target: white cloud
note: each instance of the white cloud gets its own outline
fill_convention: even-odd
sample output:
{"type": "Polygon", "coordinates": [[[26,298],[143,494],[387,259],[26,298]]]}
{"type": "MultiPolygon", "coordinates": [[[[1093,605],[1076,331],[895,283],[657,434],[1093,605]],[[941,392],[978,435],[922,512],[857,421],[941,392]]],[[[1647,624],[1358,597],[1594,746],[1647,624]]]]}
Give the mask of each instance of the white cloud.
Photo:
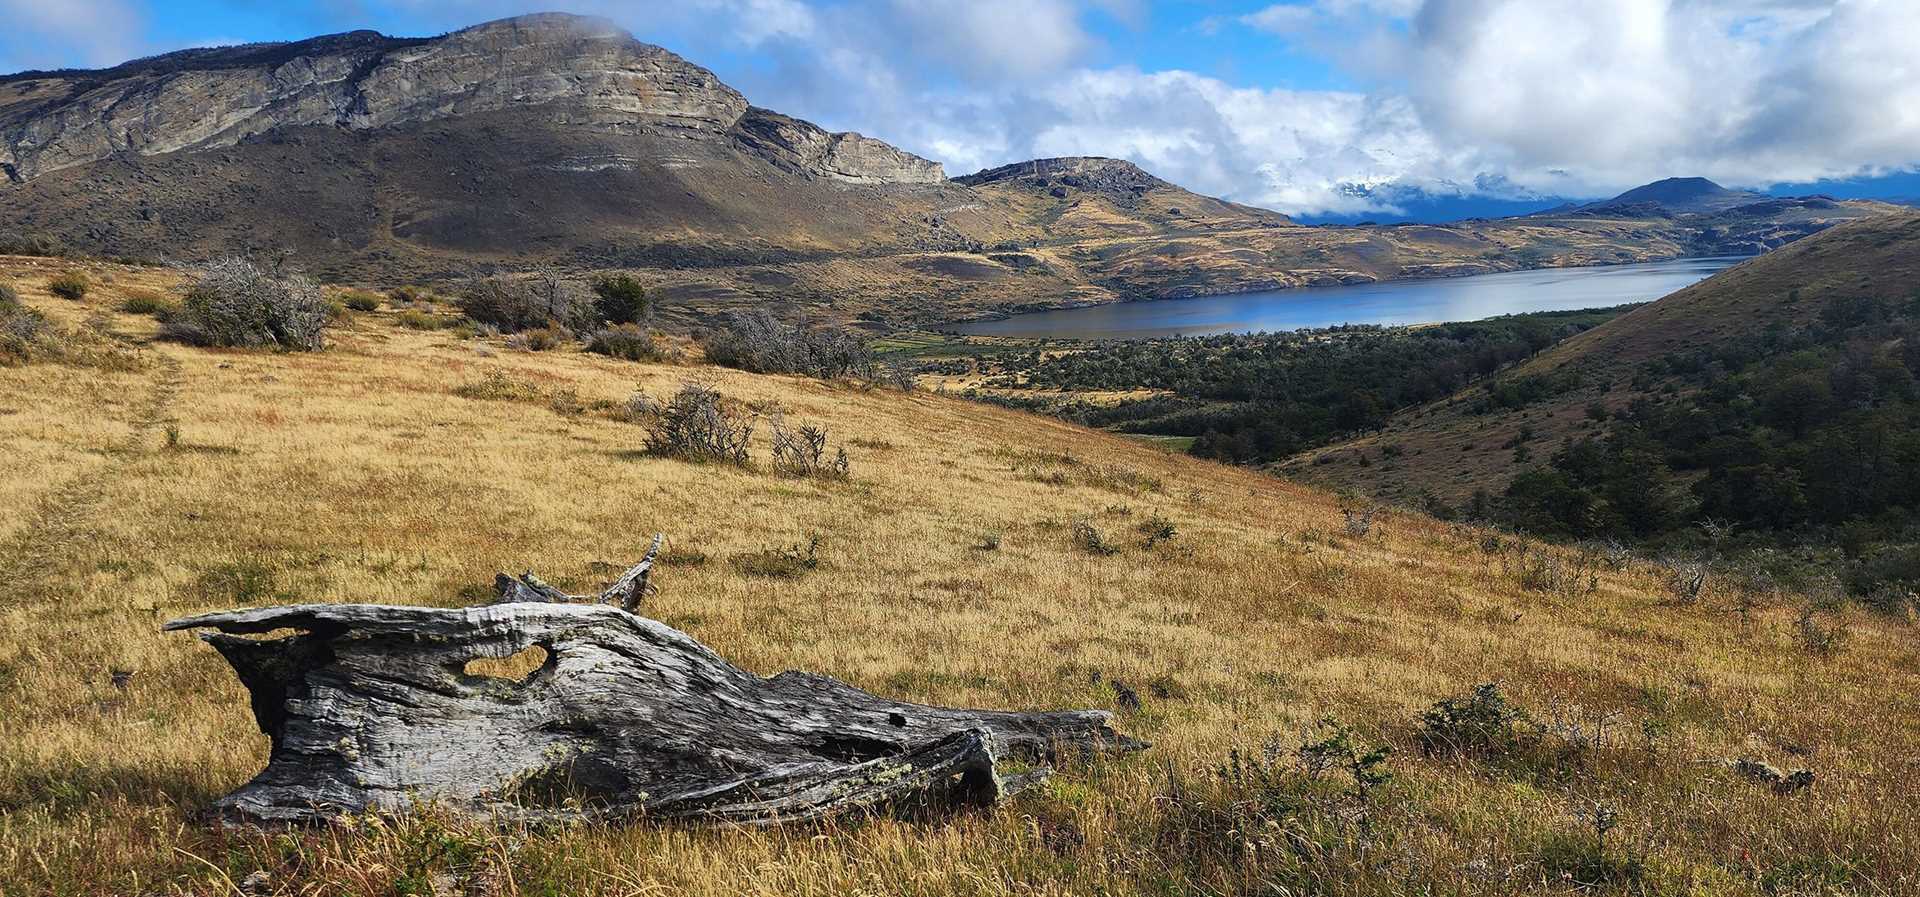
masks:
{"type": "Polygon", "coordinates": [[[117,0],[0,0],[0,62],[0,72],[71,65],[76,55],[86,65],[101,66],[115,64],[140,53],[138,27],[142,17],[130,2],[117,0]]]}

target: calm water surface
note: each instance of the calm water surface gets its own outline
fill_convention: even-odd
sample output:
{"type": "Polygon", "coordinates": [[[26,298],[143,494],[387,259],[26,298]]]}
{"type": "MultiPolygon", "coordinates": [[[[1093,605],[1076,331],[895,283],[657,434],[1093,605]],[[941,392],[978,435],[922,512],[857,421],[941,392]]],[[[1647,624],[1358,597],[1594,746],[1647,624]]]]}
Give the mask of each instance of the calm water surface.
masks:
{"type": "Polygon", "coordinates": [[[1477,320],[1511,313],[1603,307],[1656,299],[1744,260],[1738,257],[1684,259],[1652,263],[1508,272],[1464,277],[1248,293],[1187,299],[1127,303],[1016,315],[1003,320],[955,325],[951,328],[965,333],[1025,337],[1119,339],[1240,332],[1280,331],[1345,324],[1394,325],[1477,320]]]}

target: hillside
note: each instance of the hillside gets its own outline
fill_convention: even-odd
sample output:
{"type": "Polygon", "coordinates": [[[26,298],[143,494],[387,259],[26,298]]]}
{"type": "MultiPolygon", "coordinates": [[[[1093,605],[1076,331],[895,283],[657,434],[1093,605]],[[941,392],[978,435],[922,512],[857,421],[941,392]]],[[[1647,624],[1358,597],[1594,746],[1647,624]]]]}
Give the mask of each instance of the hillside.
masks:
{"type": "MultiPolygon", "coordinates": [[[[1908,212],[1848,224],[1732,268],[1571,339],[1506,372],[1493,383],[1397,415],[1384,430],[1337,447],[1307,453],[1281,466],[1289,476],[1410,502],[1426,491],[1457,504],[1478,489],[1500,494],[1516,474],[1571,439],[1604,432],[1598,409],[1614,415],[1640,400],[1698,391],[1691,352],[1708,356],[1774,334],[1805,334],[1837,300],[1872,299],[1906,303],[1920,280],[1920,216],[1908,212]],[[1526,435],[1528,461],[1515,460],[1523,431],[1526,435]]],[[[1781,341],[1753,349],[1757,359],[1782,358],[1798,347],[1781,341]]]]}
{"type": "Polygon", "coordinates": [[[386,286],[543,265],[632,272],[653,286],[675,321],[688,327],[749,305],[889,327],[925,325],[1027,309],[1418,277],[1765,251],[1834,223],[1883,210],[1878,203],[1791,200],[1646,216],[1638,205],[1436,226],[1303,228],[1270,211],[1198,195],[1118,159],[1039,159],[949,180],[941,166],[870,136],[833,132],[756,105],[702,67],[598,19],[546,14],[494,21],[434,38],[398,38],[362,31],[288,43],[181,51],[98,71],[26,72],[0,79],[0,246],[122,258],[195,261],[236,252],[286,258],[323,278],[386,286]]]}
{"type": "Polygon", "coordinates": [[[1626,208],[1638,206],[1652,206],[1669,213],[1715,213],[1766,200],[1767,196],[1755,192],[1730,190],[1708,179],[1693,177],[1689,178],[1668,178],[1634,188],[1610,199],[1589,204],[1586,208],[1626,208]]]}
{"type": "MultiPolygon", "coordinates": [[[[1902,764],[1920,726],[1920,659],[1905,626],[1854,610],[1805,611],[1801,596],[1716,585],[1696,604],[1670,602],[1665,568],[1633,560],[1614,563],[1404,513],[1348,525],[1334,497],[1246,470],[1198,462],[1097,431],[933,395],[682,365],[640,365],[566,351],[528,353],[442,331],[409,330],[392,310],[350,314],[319,354],[207,351],[151,341],[152,319],[117,311],[124,297],[179,288],[176,271],[96,265],[85,301],[52,298],[43,285],[68,262],[0,257],[0,277],[87,350],[0,371],[0,500],[19,511],[0,520],[0,892],[30,894],[253,892],[539,894],[1153,893],[1672,892],[1709,883],[1715,893],[1912,892],[1920,834],[1906,821],[1920,784],[1902,764]],[[286,602],[363,601],[459,605],[486,593],[494,571],[538,568],[567,589],[592,585],[658,530],[672,539],[645,610],[755,672],[812,669],[894,697],[993,708],[1115,707],[1123,731],[1155,743],[1145,754],[1070,768],[1007,806],[952,818],[696,833],[647,825],[531,830],[426,816],[272,834],[204,827],[197,814],[261,767],[267,748],[226,665],[206,645],[158,626],[184,613],[286,602]],[[823,422],[853,459],[849,482],[783,479],[767,469],[690,464],[643,454],[643,427],[616,412],[635,389],[663,398],[688,379],[707,381],[746,409],[823,422]],[[1489,680],[1544,722],[1483,753],[1425,756],[1418,713],[1489,680]],[[1295,747],[1338,733],[1314,725],[1327,716],[1351,726],[1358,745],[1390,745],[1389,781],[1353,795],[1347,773],[1301,771],[1295,747]],[[1731,756],[1815,769],[1813,788],[1784,797],[1721,766],[1731,756]],[[818,565],[769,576],[761,559],[818,538],[818,565]],[[1597,847],[1587,814],[1598,800],[1618,826],[1597,847]],[[1110,549],[1092,550],[1073,524],[1084,521],[1110,549]]],[[[1858,228],[1795,253],[1812,260],[1865,234],[1858,228]]]]}

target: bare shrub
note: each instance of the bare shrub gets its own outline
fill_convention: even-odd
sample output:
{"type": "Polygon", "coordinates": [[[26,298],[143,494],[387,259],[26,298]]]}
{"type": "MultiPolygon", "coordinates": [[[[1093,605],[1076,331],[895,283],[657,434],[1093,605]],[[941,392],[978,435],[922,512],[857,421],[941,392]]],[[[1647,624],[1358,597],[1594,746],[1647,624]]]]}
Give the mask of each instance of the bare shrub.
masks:
{"type": "Polygon", "coordinates": [[[1832,657],[1844,650],[1849,634],[1844,624],[1826,625],[1819,620],[1819,608],[1811,605],[1803,610],[1796,621],[1796,629],[1802,647],[1810,653],[1823,658],[1832,657]]]}
{"type": "Polygon", "coordinates": [[[1669,593],[1677,604],[1689,605],[1697,603],[1705,593],[1711,573],[1710,565],[1701,561],[1684,561],[1673,563],[1668,567],[1665,578],[1669,593]]]}
{"type": "Polygon", "coordinates": [[[509,333],[539,328],[559,327],[571,331],[586,331],[599,321],[593,294],[577,281],[561,277],[557,272],[541,270],[528,277],[519,278],[497,275],[469,283],[457,301],[462,312],[471,319],[509,333]]]}
{"type": "Polygon", "coordinates": [[[649,454],[694,461],[728,463],[745,466],[748,462],[751,438],[756,419],[728,410],[723,395],[705,384],[687,382],[658,412],[649,428],[646,449],[649,454]]]}
{"type": "Polygon", "coordinates": [[[1355,538],[1363,538],[1371,533],[1375,519],[1380,510],[1377,505],[1368,505],[1346,504],[1341,508],[1345,529],[1348,535],[1355,538]]]}
{"type": "Polygon", "coordinates": [[[1518,583],[1523,589],[1572,595],[1598,590],[1598,556],[1582,552],[1572,557],[1553,549],[1522,546],[1518,552],[1500,557],[1502,566],[1518,583]]]}
{"type": "Polygon", "coordinates": [[[854,377],[874,382],[884,381],[883,367],[866,341],[856,334],[832,328],[796,326],[778,320],[765,311],[734,314],[725,326],[702,339],[703,352],[711,363],[758,373],[800,374],[825,379],[854,377]]]}
{"type": "Polygon", "coordinates": [[[769,422],[772,440],[773,467],[778,472],[788,476],[845,480],[850,476],[850,463],[844,447],[840,447],[831,458],[827,455],[829,436],[825,426],[803,423],[797,427],[789,428],[783,417],[776,414],[769,422]]]}
{"type": "Polygon", "coordinates": [[[163,329],[167,337],[191,344],[207,346],[266,347],[308,351],[322,349],[330,310],[320,290],[313,282],[299,275],[273,276],[244,258],[231,257],[212,262],[187,294],[178,313],[171,316],[163,329]]]}

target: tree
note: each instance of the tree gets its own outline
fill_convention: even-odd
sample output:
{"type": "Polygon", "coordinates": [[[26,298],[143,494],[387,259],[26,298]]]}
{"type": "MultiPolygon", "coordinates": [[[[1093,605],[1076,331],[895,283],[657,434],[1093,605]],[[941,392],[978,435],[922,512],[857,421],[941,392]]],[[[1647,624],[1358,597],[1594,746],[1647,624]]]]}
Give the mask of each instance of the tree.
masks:
{"type": "Polygon", "coordinates": [[[611,324],[651,324],[654,312],[653,301],[640,281],[630,275],[620,274],[599,279],[593,284],[596,295],[595,308],[601,317],[611,324]]]}

